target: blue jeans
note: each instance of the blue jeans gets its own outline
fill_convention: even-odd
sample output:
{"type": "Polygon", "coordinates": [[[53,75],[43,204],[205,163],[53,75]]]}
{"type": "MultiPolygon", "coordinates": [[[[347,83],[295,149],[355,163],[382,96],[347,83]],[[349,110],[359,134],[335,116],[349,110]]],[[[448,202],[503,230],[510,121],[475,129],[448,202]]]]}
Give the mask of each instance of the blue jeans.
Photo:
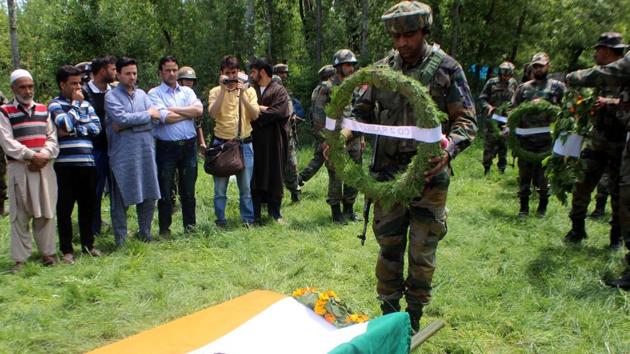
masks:
{"type": "MultiPolygon", "coordinates": [[[[102,224],[101,210],[102,198],[106,184],[108,184],[110,179],[110,172],[108,151],[106,146],[101,149],[93,149],[96,169],[96,201],[92,223],[92,231],[93,235],[100,235],[102,224]]],[[[111,191],[111,184],[108,189],[111,191]]]]}
{"type": "MultiPolygon", "coordinates": [[[[253,171],[253,153],[252,142],[248,143],[241,143],[241,147],[243,154],[245,168],[241,172],[236,175],[237,183],[239,190],[239,201],[241,220],[245,223],[254,223],[254,213],[251,192],[251,182],[253,171]]],[[[214,176],[214,205],[217,224],[225,224],[226,220],[225,215],[225,211],[227,200],[227,192],[229,177],[218,177],[214,176]]],[[[215,139],[212,144],[215,146],[221,144],[221,141],[215,139]]]]}
{"type": "Polygon", "coordinates": [[[196,138],[179,141],[156,141],[156,157],[158,176],[161,198],[158,202],[158,210],[159,228],[161,233],[168,231],[172,223],[173,199],[172,197],[175,172],[178,171],[178,190],[182,209],[183,225],[185,231],[196,225],[196,211],[195,187],[197,176],[197,159],[196,138]]]}

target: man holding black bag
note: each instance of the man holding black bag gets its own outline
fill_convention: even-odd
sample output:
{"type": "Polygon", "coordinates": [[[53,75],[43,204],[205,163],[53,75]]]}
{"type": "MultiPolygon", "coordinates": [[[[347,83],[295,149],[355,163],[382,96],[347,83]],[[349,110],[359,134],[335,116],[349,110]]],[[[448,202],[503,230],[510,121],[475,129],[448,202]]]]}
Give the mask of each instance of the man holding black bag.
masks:
{"type": "MultiPolygon", "coordinates": [[[[217,226],[222,227],[226,225],[225,211],[227,200],[227,188],[230,174],[235,174],[239,190],[239,200],[241,220],[246,227],[254,223],[254,212],[250,186],[253,172],[253,151],[251,134],[252,130],[251,122],[257,119],[259,114],[259,107],[255,90],[247,86],[243,79],[239,79],[239,60],[233,56],[226,56],[221,60],[220,69],[219,85],[210,90],[208,101],[208,110],[215,123],[212,143],[211,154],[215,151],[225,151],[235,140],[240,142],[240,154],[238,158],[242,159],[243,166],[242,170],[232,173],[234,171],[213,171],[214,179],[214,204],[217,226]]],[[[221,165],[221,159],[229,158],[226,153],[223,158],[220,152],[215,167],[221,165]]],[[[207,168],[210,161],[206,161],[207,168]]],[[[207,155],[207,159],[211,157],[207,155]]]]}

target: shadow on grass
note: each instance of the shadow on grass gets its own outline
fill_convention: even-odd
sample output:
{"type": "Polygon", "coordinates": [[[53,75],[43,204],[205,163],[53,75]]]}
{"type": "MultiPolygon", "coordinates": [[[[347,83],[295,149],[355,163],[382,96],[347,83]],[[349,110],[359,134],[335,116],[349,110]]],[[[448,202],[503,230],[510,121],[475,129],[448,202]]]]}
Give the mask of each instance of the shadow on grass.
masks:
{"type": "Polygon", "coordinates": [[[617,257],[616,254],[607,249],[581,245],[551,245],[538,250],[538,254],[529,264],[526,269],[529,282],[542,293],[548,293],[550,289],[561,290],[564,295],[579,299],[588,298],[604,300],[610,296],[609,290],[601,286],[601,279],[606,273],[606,263],[612,259],[617,257]],[[559,278],[566,278],[575,276],[574,286],[566,289],[554,289],[558,283],[562,283],[559,278]]]}

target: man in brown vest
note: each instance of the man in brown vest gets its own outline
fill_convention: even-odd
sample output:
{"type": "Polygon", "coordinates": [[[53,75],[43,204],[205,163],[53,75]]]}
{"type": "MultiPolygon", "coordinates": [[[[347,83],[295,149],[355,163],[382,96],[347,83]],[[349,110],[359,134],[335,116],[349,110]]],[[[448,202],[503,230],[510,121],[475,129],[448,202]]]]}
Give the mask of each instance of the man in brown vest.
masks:
{"type": "Polygon", "coordinates": [[[8,159],[8,190],[10,205],[9,209],[11,226],[11,256],[16,263],[12,272],[18,271],[31,254],[31,236],[28,227],[32,220],[33,234],[44,264],[48,266],[55,264],[55,208],[57,200],[57,187],[56,176],[52,166],[49,162],[57,156],[59,151],[55,129],[49,118],[47,106],[34,102],[34,86],[31,74],[27,70],[19,69],[11,73],[11,88],[15,97],[11,102],[0,107],[0,144],[8,159]]]}

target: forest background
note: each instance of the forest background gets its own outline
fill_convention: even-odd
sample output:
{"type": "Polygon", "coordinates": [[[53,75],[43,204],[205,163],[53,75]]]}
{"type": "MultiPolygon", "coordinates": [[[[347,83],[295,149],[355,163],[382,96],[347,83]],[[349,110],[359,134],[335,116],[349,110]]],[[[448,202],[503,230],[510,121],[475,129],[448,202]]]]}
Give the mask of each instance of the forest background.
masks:
{"type": "MultiPolygon", "coordinates": [[[[290,67],[289,89],[308,108],[311,91],[317,83],[317,69],[329,62],[337,49],[348,48],[357,54],[361,65],[366,65],[385,56],[391,48],[391,41],[385,31],[379,16],[398,1],[362,0],[233,0],[229,1],[195,0],[107,0],[8,0],[0,14],[0,40],[7,45],[0,47],[0,74],[8,79],[0,81],[0,89],[9,94],[8,75],[13,68],[10,43],[7,4],[15,2],[20,65],[33,73],[36,81],[36,100],[44,102],[58,94],[53,74],[60,65],[79,63],[104,54],[131,56],[140,62],[139,85],[146,90],[160,83],[156,66],[160,56],[174,54],[181,64],[194,67],[199,78],[198,92],[203,98],[210,88],[216,85],[219,61],[224,55],[233,54],[245,62],[254,56],[265,56],[273,63],[288,63],[290,67]]],[[[485,82],[484,65],[491,70],[504,60],[513,61],[520,70],[536,51],[547,51],[552,58],[552,71],[564,72],[592,65],[592,46],[601,32],[616,31],[628,37],[630,30],[625,14],[630,13],[630,2],[621,0],[545,0],[539,1],[517,0],[429,0],[434,12],[434,23],[430,40],[438,43],[464,66],[473,92],[477,94],[485,82]]]]}

